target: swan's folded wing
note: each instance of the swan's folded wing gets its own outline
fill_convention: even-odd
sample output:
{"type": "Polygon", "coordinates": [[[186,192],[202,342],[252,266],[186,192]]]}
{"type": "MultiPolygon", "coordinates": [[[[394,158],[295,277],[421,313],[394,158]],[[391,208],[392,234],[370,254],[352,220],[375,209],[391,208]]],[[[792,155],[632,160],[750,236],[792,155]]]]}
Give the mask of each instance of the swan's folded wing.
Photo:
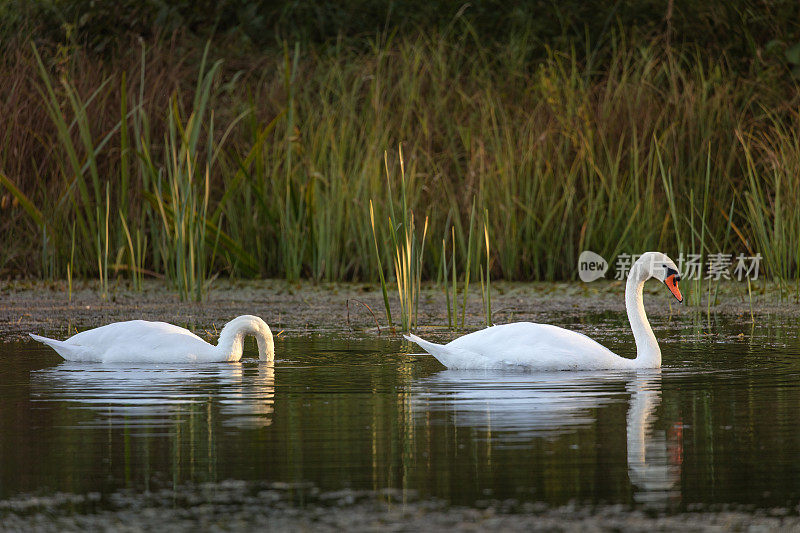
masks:
{"type": "Polygon", "coordinates": [[[200,337],[181,327],[162,322],[154,322],[139,320],[118,322],[81,332],[69,338],[66,342],[87,346],[93,346],[99,349],[105,349],[116,346],[132,346],[140,350],[153,349],[165,343],[171,343],[179,345],[196,341],[205,342],[200,337]]]}
{"type": "Polygon", "coordinates": [[[609,350],[585,335],[553,325],[523,322],[496,326],[475,332],[455,340],[446,346],[470,351],[486,358],[491,368],[497,369],[519,367],[535,370],[563,370],[608,368],[616,356],[609,350]]]}

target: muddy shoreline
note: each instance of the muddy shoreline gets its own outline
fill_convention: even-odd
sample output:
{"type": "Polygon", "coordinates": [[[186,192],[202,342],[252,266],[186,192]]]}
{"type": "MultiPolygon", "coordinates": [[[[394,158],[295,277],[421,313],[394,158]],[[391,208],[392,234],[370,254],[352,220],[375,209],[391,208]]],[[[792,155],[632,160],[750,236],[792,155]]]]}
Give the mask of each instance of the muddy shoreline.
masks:
{"type": "MultiPolygon", "coordinates": [[[[255,314],[265,319],[274,330],[301,331],[336,330],[380,330],[385,333],[388,329],[379,285],[363,283],[336,283],[288,282],[281,280],[230,281],[217,280],[203,303],[181,302],[175,293],[164,281],[147,281],[142,292],[132,291],[126,281],[113,284],[106,299],[102,298],[96,282],[78,282],[74,288],[70,302],[66,282],[36,282],[22,281],[0,282],[0,341],[21,340],[29,331],[65,337],[68,333],[116,321],[135,319],[161,320],[187,326],[211,338],[231,318],[241,314],[255,314]]],[[[621,282],[601,281],[589,284],[578,282],[548,283],[495,283],[492,287],[493,322],[498,323],[527,320],[558,323],[553,315],[578,315],[601,312],[624,312],[623,287],[621,282]]],[[[800,312],[795,292],[785,292],[782,299],[777,285],[764,282],[754,286],[750,297],[745,283],[727,282],[712,287],[711,295],[717,299],[709,311],[739,320],[750,320],[751,309],[754,315],[771,314],[797,316],[800,312]]],[[[700,305],[679,305],[659,283],[651,282],[646,285],[645,307],[650,316],[681,316],[708,312],[708,293],[703,285],[700,305]]],[[[419,308],[420,329],[441,329],[447,327],[447,312],[442,288],[432,285],[423,288],[419,308]]],[[[471,288],[467,304],[466,321],[468,327],[479,327],[483,322],[481,297],[478,288],[471,288]]],[[[691,287],[684,287],[687,302],[692,299],[691,287]]],[[[393,319],[398,322],[399,309],[393,307],[393,319]]],[[[395,305],[396,295],[390,292],[390,299],[395,305]]]]}
{"type": "Polygon", "coordinates": [[[107,495],[58,493],[46,496],[26,495],[0,502],[0,531],[79,531],[94,530],[117,531],[196,531],[198,527],[205,531],[454,531],[726,531],[784,531],[800,529],[800,518],[795,510],[780,508],[761,510],[740,506],[719,505],[679,511],[618,505],[569,503],[561,506],[549,506],[543,503],[487,499],[474,507],[450,506],[444,501],[418,498],[414,492],[391,489],[376,491],[343,490],[323,493],[312,486],[300,486],[281,483],[256,483],[232,480],[143,492],[124,490],[107,495]]]}

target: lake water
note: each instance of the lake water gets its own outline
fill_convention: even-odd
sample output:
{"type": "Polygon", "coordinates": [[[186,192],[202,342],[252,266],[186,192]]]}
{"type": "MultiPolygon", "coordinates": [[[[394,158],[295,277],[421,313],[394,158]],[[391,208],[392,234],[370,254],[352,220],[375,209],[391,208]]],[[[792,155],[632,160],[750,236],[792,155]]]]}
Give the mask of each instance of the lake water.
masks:
{"type": "MultiPolygon", "coordinates": [[[[47,347],[33,342],[0,344],[0,500],[30,494],[150,491],[223,480],[297,483],[327,491],[395,488],[457,504],[475,505],[486,499],[560,503],[621,503],[677,510],[718,503],[795,507],[800,499],[800,325],[797,320],[763,318],[752,328],[747,318],[721,318],[709,324],[704,316],[691,319],[653,321],[665,360],[661,371],[520,373],[446,371],[414,345],[374,333],[286,334],[276,339],[277,361],[268,365],[255,361],[255,346],[249,344],[244,363],[199,365],[113,365],[65,363],[47,347]]],[[[606,314],[551,320],[588,333],[622,355],[633,356],[634,347],[623,315],[606,314]]]]}

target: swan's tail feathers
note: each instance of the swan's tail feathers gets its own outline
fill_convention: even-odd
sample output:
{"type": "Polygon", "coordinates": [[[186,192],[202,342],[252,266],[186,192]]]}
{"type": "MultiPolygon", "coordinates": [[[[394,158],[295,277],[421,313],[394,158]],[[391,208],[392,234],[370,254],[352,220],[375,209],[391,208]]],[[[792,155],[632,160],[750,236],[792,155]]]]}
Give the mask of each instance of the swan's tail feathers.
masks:
{"type": "Polygon", "coordinates": [[[413,342],[417,344],[427,352],[433,355],[435,355],[443,349],[445,349],[445,346],[427,341],[413,334],[403,335],[407,340],[413,342]]]}
{"type": "Polygon", "coordinates": [[[471,368],[476,358],[483,359],[482,357],[469,351],[444,345],[433,343],[425,340],[413,334],[403,336],[408,340],[417,344],[427,352],[435,357],[441,363],[449,369],[471,368]]]}
{"type": "Polygon", "coordinates": [[[30,337],[37,341],[48,345],[54,350],[63,358],[68,361],[85,361],[89,360],[89,350],[83,346],[71,344],[61,341],[29,333],[30,337]]]}

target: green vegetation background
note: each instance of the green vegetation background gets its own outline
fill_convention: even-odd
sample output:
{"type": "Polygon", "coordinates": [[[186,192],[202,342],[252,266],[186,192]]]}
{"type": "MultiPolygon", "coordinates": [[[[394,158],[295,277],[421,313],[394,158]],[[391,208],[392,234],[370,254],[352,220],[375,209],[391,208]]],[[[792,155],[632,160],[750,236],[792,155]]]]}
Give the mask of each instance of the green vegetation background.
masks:
{"type": "MultiPolygon", "coordinates": [[[[800,278],[800,143],[797,81],[800,74],[800,5],[795,1],[601,1],[519,2],[379,1],[50,1],[0,1],[0,262],[0,276],[71,277],[166,275],[188,295],[212,275],[302,277],[324,280],[377,279],[369,207],[373,201],[379,243],[389,243],[388,213],[405,205],[416,214],[418,232],[429,216],[423,277],[436,280],[455,242],[460,273],[468,256],[479,269],[477,249],[484,236],[472,214],[488,210],[492,276],[513,280],[574,278],[577,254],[587,247],[605,256],[656,248],[671,253],[762,253],[768,274],[783,280],[800,278]],[[398,144],[403,142],[408,198],[400,198],[398,144]]],[[[384,265],[391,265],[395,248],[379,246],[384,265]]]]}

